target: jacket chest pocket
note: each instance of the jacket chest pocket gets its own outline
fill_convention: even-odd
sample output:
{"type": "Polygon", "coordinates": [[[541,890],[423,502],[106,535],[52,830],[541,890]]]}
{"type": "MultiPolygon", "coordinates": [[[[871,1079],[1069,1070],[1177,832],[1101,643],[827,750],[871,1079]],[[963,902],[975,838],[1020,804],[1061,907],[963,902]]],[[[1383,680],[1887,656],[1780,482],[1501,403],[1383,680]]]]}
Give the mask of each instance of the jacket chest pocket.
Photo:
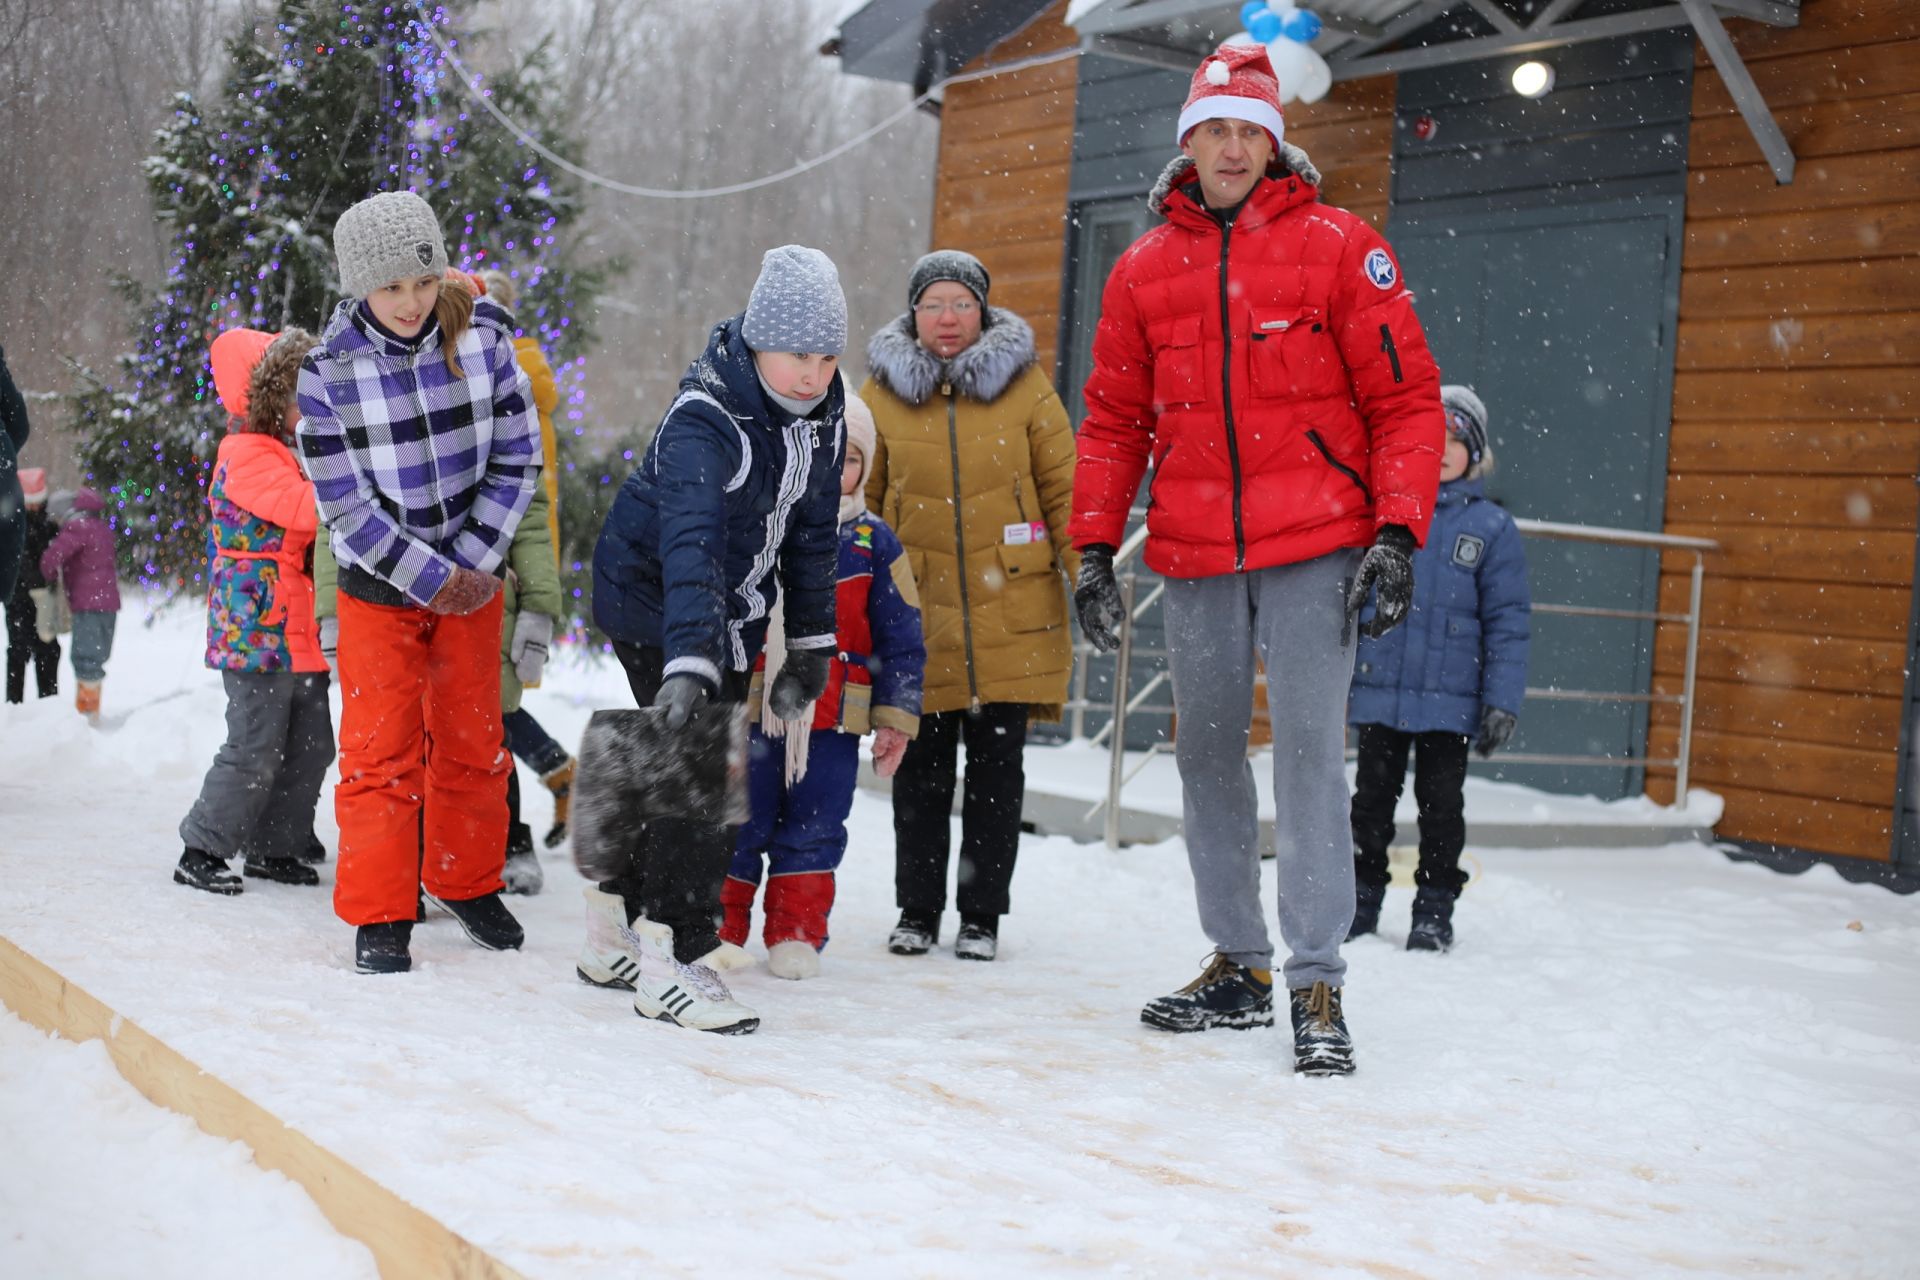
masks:
{"type": "Polygon", "coordinates": [[[1327,328],[1323,312],[1317,308],[1292,307],[1288,308],[1254,308],[1251,313],[1251,383],[1256,396],[1317,396],[1335,393],[1340,385],[1340,358],[1327,328]]]}
{"type": "Polygon", "coordinates": [[[1153,350],[1153,397],[1156,407],[1162,407],[1199,402],[1206,396],[1201,339],[1202,322],[1198,315],[1177,318],[1166,332],[1155,339],[1153,350]]]}

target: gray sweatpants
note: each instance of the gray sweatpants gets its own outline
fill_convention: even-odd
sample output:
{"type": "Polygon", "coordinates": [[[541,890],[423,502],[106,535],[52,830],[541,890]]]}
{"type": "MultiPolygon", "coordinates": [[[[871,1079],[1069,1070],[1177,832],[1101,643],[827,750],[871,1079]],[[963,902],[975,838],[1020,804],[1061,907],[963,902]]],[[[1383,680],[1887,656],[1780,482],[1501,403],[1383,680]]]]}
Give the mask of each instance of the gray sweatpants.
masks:
{"type": "Polygon", "coordinates": [[[254,672],[224,671],[228,734],[205,778],[200,796],[180,826],[182,843],[226,860],[238,856],[282,858],[297,856],[307,844],[322,783],[335,751],[328,696],[328,673],[254,672]]]}
{"type": "Polygon", "coordinates": [[[1264,662],[1272,726],[1279,925],[1290,956],[1284,968],[1285,987],[1296,990],[1322,980],[1338,988],[1346,968],[1339,953],[1355,906],[1349,796],[1343,765],[1345,714],[1355,650],[1343,642],[1345,590],[1357,567],[1359,552],[1342,550],[1310,561],[1243,574],[1194,579],[1167,579],[1164,614],[1177,723],[1175,752],[1182,783],[1184,825],[1202,929],[1220,953],[1249,968],[1271,968],[1274,951],[1261,909],[1257,795],[1248,751],[1256,647],[1264,662]]]}

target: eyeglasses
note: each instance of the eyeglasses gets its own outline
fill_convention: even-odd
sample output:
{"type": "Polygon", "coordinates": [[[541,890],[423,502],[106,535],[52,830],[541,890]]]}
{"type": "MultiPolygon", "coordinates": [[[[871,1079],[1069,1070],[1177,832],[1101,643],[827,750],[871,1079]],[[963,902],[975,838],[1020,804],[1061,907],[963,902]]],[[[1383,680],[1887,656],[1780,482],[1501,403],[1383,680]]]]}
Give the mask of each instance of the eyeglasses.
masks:
{"type": "Polygon", "coordinates": [[[971,299],[963,299],[951,302],[921,302],[914,307],[916,313],[923,316],[934,316],[949,310],[958,317],[967,317],[978,310],[978,303],[971,299]]]}

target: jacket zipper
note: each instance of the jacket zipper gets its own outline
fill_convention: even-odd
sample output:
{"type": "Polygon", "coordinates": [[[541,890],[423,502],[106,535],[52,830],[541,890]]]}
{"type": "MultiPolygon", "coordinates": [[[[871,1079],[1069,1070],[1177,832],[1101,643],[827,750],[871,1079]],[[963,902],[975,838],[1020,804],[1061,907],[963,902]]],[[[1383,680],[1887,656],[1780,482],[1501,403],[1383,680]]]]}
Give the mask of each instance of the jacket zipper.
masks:
{"type": "Polygon", "coordinates": [[[1219,268],[1219,291],[1223,349],[1222,367],[1224,420],[1232,479],[1232,508],[1235,542],[1235,572],[1245,571],[1246,549],[1242,500],[1243,480],[1234,419],[1231,386],[1232,356],[1228,285],[1230,244],[1233,224],[1230,220],[1222,223],[1223,234],[1219,268]]]}
{"type": "MultiPolygon", "coordinates": [[[[420,352],[416,350],[409,354],[410,390],[421,417],[423,433],[431,437],[431,427],[427,404],[420,384],[419,367],[420,352]]],[[[437,523],[444,525],[446,516],[439,480],[437,463],[432,448],[424,449],[430,489],[434,503],[437,523]]]]}
{"type": "Polygon", "coordinates": [[[963,629],[963,639],[971,710],[977,711],[981,705],[976,679],[965,547],[964,523],[958,450],[956,404],[950,382],[942,382],[940,392],[947,402],[952,497],[963,629]]]}
{"type": "Polygon", "coordinates": [[[1015,473],[1012,484],[1013,495],[1015,499],[1017,511],[1023,523],[1031,523],[1025,510],[1023,497],[1020,486],[1020,475],[1015,473]]]}
{"type": "Polygon", "coordinates": [[[1329,465],[1352,481],[1359,489],[1371,506],[1372,500],[1370,488],[1356,471],[1339,461],[1333,454],[1317,430],[1311,429],[1306,432],[1307,439],[1317,448],[1329,465]]]}
{"type": "Polygon", "coordinates": [[[1398,384],[1403,382],[1402,368],[1389,325],[1383,323],[1379,327],[1381,338],[1381,349],[1389,358],[1394,382],[1398,384]]]}

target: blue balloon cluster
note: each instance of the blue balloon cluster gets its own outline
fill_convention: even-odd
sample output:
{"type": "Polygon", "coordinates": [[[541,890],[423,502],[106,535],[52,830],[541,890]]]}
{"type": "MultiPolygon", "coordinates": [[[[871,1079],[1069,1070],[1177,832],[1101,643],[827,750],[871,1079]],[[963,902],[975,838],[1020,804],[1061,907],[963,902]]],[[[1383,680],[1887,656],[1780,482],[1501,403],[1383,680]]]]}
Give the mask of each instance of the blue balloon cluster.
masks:
{"type": "Polygon", "coordinates": [[[1240,10],[1240,19],[1246,31],[1256,40],[1264,44],[1270,44],[1281,38],[1304,44],[1309,43],[1321,33],[1324,25],[1318,15],[1310,11],[1286,6],[1285,17],[1274,11],[1265,0],[1249,0],[1240,10]]]}

